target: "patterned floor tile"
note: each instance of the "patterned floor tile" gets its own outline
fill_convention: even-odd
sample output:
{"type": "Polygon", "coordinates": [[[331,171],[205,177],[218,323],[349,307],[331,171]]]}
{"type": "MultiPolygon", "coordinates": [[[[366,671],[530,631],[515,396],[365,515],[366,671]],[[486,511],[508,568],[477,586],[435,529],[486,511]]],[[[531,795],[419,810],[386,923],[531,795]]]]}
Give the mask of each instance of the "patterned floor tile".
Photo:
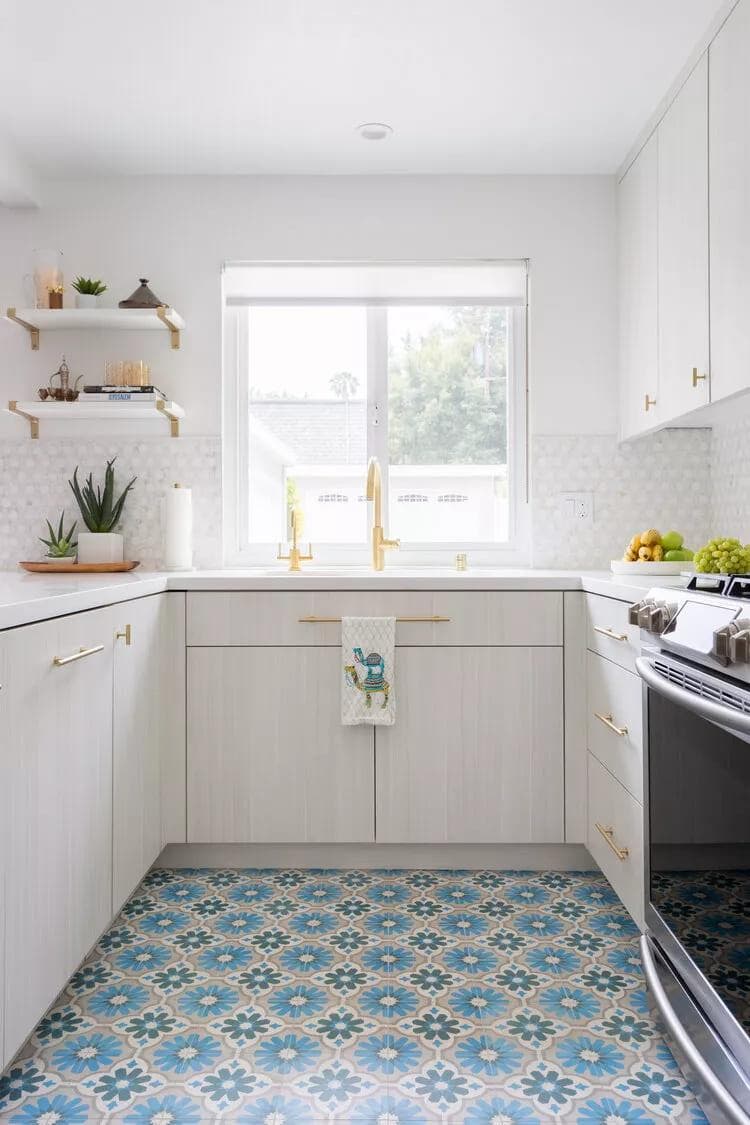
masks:
{"type": "Polygon", "coordinates": [[[397,871],[157,870],[149,874],[0,1080],[0,1122],[10,1125],[314,1125],[318,1122],[358,1125],[542,1125],[552,1122],[610,1125],[705,1121],[649,1013],[633,925],[602,877],[591,873],[397,871]]]}

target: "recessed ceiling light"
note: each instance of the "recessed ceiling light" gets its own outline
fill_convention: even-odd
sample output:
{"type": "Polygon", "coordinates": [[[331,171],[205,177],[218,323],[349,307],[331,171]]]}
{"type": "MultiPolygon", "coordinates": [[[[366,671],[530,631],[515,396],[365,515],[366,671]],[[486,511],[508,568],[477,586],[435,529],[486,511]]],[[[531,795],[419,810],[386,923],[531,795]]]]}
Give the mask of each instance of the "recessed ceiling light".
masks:
{"type": "Polygon", "coordinates": [[[378,141],[383,140],[390,136],[393,132],[392,127],[387,124],[380,122],[367,122],[358,126],[357,130],[361,138],[370,141],[378,141]]]}

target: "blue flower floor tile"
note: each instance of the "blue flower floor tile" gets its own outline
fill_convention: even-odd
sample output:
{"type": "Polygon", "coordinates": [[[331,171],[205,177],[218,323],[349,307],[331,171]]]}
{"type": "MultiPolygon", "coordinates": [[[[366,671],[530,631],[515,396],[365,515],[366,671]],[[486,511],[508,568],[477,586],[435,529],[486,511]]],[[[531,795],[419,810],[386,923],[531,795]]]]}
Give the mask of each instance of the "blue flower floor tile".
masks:
{"type": "Polygon", "coordinates": [[[149,874],[0,1079],[0,1121],[5,1125],[215,1125],[312,1125],[322,1121],[351,1125],[538,1125],[557,1122],[596,1125],[706,1122],[648,1011],[637,949],[635,927],[601,876],[589,873],[394,871],[158,870],[149,874]]]}

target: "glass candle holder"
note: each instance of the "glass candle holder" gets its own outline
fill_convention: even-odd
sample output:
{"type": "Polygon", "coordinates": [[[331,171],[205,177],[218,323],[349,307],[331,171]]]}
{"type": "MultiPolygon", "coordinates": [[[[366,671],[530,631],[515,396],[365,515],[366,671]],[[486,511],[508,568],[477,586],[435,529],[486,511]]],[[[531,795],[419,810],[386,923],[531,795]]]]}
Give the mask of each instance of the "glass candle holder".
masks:
{"type": "Polygon", "coordinates": [[[62,264],[63,256],[61,251],[49,249],[34,249],[33,254],[33,278],[36,308],[62,307],[62,293],[64,281],[62,264]],[[50,302],[50,294],[55,294],[55,302],[50,302]]]}

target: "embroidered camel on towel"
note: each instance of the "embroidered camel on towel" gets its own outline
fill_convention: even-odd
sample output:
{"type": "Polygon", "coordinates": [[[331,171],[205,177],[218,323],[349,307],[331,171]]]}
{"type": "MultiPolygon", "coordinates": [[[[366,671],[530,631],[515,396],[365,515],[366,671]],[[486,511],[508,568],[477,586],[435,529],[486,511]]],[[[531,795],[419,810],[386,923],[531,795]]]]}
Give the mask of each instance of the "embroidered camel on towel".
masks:
{"type": "Polygon", "coordinates": [[[382,656],[378,653],[371,653],[366,658],[358,647],[354,652],[355,661],[367,669],[367,675],[362,682],[357,672],[355,665],[347,665],[343,668],[348,679],[357,690],[363,692],[365,697],[365,704],[368,709],[372,706],[372,695],[378,693],[384,694],[381,709],[385,709],[388,704],[390,689],[389,683],[384,676],[384,662],[382,656]]]}

